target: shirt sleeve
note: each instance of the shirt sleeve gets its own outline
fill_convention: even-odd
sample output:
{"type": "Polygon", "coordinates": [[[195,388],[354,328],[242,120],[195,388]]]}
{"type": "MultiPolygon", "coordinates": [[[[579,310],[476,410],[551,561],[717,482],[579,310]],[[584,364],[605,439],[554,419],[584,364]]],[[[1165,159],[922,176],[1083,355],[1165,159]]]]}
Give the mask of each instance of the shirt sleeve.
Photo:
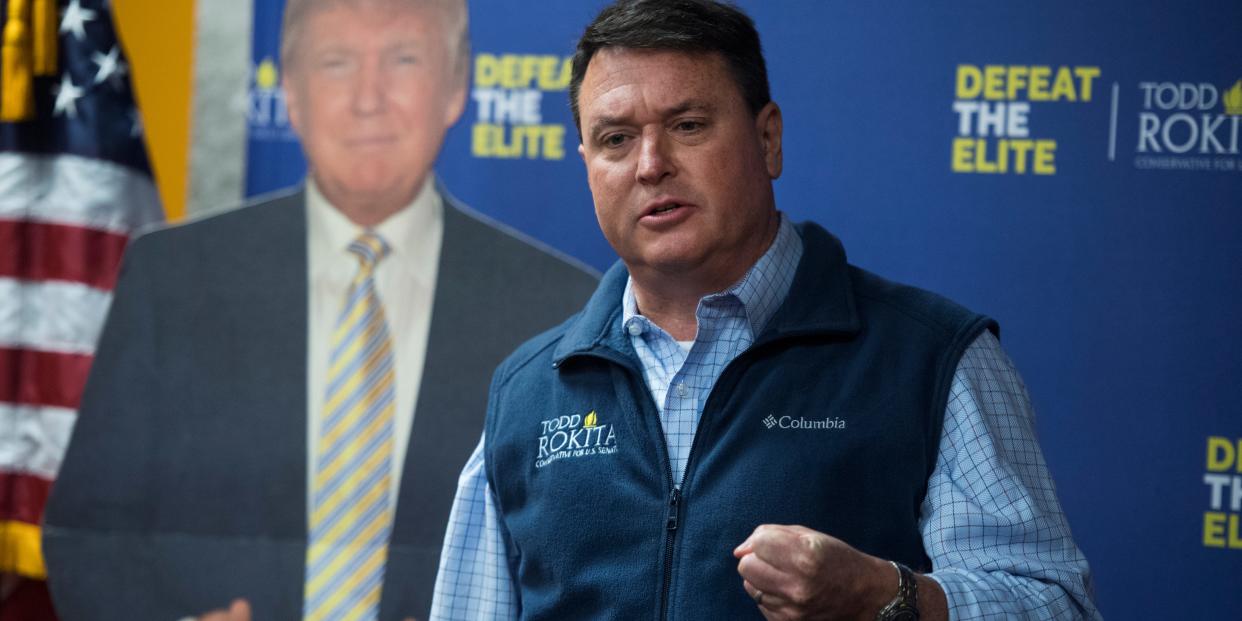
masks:
{"type": "Polygon", "coordinates": [[[484,439],[479,444],[465,465],[461,474],[444,541],[439,569],[435,584],[430,619],[436,621],[515,620],[518,616],[518,599],[507,561],[506,548],[507,533],[502,523],[494,495],[487,481],[484,460],[484,439]]]}
{"type": "Polygon", "coordinates": [[[1098,619],[1087,561],[1074,542],[1037,440],[1029,396],[1010,359],[990,332],[985,332],[967,349],[954,375],[946,409],[939,453],[922,508],[921,528],[924,545],[934,565],[930,576],[945,590],[950,620],[1008,618],[1051,619],[1098,619]]]}

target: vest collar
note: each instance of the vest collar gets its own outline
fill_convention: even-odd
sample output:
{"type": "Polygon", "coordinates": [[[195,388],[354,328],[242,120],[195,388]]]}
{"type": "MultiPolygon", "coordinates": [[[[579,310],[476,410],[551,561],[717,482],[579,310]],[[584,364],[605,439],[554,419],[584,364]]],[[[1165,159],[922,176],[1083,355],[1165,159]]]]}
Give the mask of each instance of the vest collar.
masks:
{"type": "MultiPolygon", "coordinates": [[[[789,293],[755,343],[761,343],[789,337],[811,335],[848,335],[858,332],[860,327],[846,255],[839,240],[817,224],[807,222],[795,226],[802,238],[804,247],[789,293]]],[[[564,361],[577,356],[599,356],[613,359],[619,355],[626,360],[632,360],[634,356],[631,344],[621,325],[622,297],[629,273],[619,260],[607,272],[582,312],[573,319],[553,353],[553,364],[559,367],[564,361]]]]}

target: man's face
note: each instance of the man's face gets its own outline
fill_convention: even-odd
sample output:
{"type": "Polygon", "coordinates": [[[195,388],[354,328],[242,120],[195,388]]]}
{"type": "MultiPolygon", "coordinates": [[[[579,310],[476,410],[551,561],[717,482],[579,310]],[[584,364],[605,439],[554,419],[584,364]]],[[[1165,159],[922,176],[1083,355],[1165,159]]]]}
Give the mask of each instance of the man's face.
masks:
{"type": "MultiPolygon", "coordinates": [[[[284,84],[291,123],[300,136],[315,179],[325,196],[354,220],[381,220],[412,200],[432,166],[448,127],[460,116],[464,103],[464,78],[457,73],[444,35],[444,22],[437,10],[393,2],[335,6],[308,14],[284,84]]],[[[359,222],[371,226],[377,221],[359,222]]]]}
{"type": "Polygon", "coordinates": [[[583,140],[580,152],[585,161],[600,226],[606,238],[634,274],[642,271],[688,277],[721,290],[734,282],[763,254],[775,231],[777,220],[771,186],[781,169],[781,121],[779,109],[771,102],[756,116],[751,114],[721,55],[606,48],[594,55],[584,77],[579,98],[583,140]]]}

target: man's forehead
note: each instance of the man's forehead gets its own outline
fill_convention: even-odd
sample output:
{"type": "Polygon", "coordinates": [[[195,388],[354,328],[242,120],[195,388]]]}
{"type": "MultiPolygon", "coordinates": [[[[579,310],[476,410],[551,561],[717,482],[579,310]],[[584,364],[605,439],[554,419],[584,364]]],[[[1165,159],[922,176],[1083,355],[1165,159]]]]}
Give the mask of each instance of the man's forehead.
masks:
{"type": "Polygon", "coordinates": [[[302,9],[306,15],[311,15],[317,12],[339,9],[363,10],[376,11],[383,13],[392,14],[403,11],[447,10],[449,3],[445,0],[289,0],[292,1],[300,1],[303,5],[302,9]]]}
{"type": "Polygon", "coordinates": [[[354,39],[375,45],[390,46],[394,44],[418,45],[441,36],[441,23],[431,10],[420,6],[397,2],[385,9],[386,4],[338,4],[322,8],[307,16],[308,29],[314,35],[306,38],[306,42],[311,49],[338,44],[347,39],[354,39]],[[365,26],[361,29],[344,27],[347,22],[365,26]]]}
{"type": "Polygon", "coordinates": [[[728,87],[729,78],[722,57],[716,53],[620,48],[604,48],[593,57],[588,66],[579,97],[584,116],[616,116],[641,105],[663,114],[698,108],[709,109],[715,107],[719,89],[728,87]]]}
{"type": "Polygon", "coordinates": [[[601,48],[593,55],[587,67],[586,77],[590,75],[592,70],[601,66],[611,66],[619,64],[653,66],[651,65],[672,66],[688,70],[724,68],[726,63],[723,55],[715,51],[685,50],[666,48],[642,48],[610,46],[601,48]]]}

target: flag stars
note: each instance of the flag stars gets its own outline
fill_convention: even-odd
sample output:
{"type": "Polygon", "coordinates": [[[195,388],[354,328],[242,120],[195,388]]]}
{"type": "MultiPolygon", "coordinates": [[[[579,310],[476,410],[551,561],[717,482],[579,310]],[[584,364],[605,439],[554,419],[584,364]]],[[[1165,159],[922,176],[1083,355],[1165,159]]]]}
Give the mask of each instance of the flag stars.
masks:
{"type": "Polygon", "coordinates": [[[71,77],[67,73],[62,75],[62,80],[57,90],[53,113],[56,116],[67,115],[70,119],[76,118],[77,114],[76,102],[85,94],[85,90],[73,84],[71,77]]]}
{"type": "Polygon", "coordinates": [[[95,20],[97,15],[95,11],[82,8],[79,0],[71,0],[70,4],[66,7],[63,15],[59,30],[60,33],[72,32],[76,38],[80,41],[84,40],[86,36],[85,27],[86,22],[95,20]]]}
{"type": "Polygon", "coordinates": [[[126,75],[129,67],[121,60],[119,47],[114,46],[106,55],[99,52],[92,53],[92,61],[100,66],[94,80],[95,85],[109,80],[114,87],[120,88],[120,79],[126,75]]]}

